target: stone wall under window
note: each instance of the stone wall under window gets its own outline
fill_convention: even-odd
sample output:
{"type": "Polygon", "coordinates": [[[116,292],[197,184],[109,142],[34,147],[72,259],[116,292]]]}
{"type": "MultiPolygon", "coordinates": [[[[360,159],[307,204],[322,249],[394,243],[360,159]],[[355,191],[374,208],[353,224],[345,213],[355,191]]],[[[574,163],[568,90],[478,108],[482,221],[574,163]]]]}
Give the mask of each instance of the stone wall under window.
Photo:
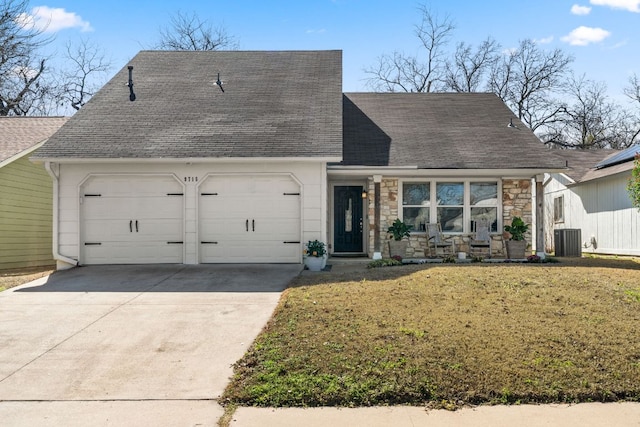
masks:
{"type": "MultiPolygon", "coordinates": [[[[530,180],[514,180],[504,179],[502,183],[502,226],[510,224],[512,216],[520,216],[528,224],[532,224],[532,186],[530,180]]],[[[380,185],[380,201],[381,207],[380,212],[381,250],[383,258],[389,258],[388,237],[386,231],[399,214],[398,196],[399,192],[399,178],[383,178],[380,185]]],[[[372,256],[375,250],[374,245],[375,230],[374,217],[374,195],[375,187],[372,179],[368,180],[368,204],[369,256],[372,256]]],[[[424,258],[427,247],[425,233],[415,233],[409,239],[409,244],[407,249],[406,258],[424,258]]],[[[503,241],[508,235],[504,233],[492,234],[492,253],[494,257],[502,257],[506,255],[503,241]]],[[[457,252],[469,252],[469,242],[473,235],[467,234],[453,236],[457,252]]],[[[531,244],[531,227],[526,238],[531,244]]]]}

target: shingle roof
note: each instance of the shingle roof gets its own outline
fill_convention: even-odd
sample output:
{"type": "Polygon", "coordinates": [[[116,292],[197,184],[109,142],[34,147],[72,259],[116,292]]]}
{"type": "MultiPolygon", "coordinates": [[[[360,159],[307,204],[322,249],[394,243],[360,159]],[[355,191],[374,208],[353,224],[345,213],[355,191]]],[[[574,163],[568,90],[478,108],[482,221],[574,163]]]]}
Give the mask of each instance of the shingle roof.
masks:
{"type": "Polygon", "coordinates": [[[581,181],[586,174],[595,169],[595,165],[606,158],[621,152],[618,150],[607,149],[589,150],[582,150],[573,149],[569,150],[552,150],[551,153],[564,160],[568,169],[562,172],[577,182],[581,181]]]}
{"type": "Polygon", "coordinates": [[[67,121],[69,117],[36,117],[13,116],[9,117],[0,117],[0,162],[5,160],[47,139],[67,121]]]}
{"type": "Polygon", "coordinates": [[[142,51],[132,58],[134,90],[137,100],[129,102],[128,69],[124,67],[34,155],[40,158],[183,158],[252,157],[340,157],[342,150],[342,51],[216,51],[210,52],[142,51]],[[215,83],[220,72],[224,93],[215,83]]]}
{"type": "Polygon", "coordinates": [[[343,165],[388,166],[415,166],[428,169],[562,168],[566,163],[560,159],[549,155],[549,151],[531,131],[522,124],[496,95],[484,93],[346,93],[343,99],[343,165]],[[508,127],[511,118],[519,129],[508,127]]]}

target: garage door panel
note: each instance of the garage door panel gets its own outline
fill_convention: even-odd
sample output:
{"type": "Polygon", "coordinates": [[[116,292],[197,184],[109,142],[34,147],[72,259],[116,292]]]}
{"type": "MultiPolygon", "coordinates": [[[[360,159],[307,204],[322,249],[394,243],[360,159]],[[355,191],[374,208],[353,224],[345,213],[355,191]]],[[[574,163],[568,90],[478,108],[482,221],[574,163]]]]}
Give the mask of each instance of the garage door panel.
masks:
{"type": "Polygon", "coordinates": [[[159,247],[156,243],[145,244],[126,242],[105,242],[99,245],[91,245],[85,246],[85,256],[92,260],[93,264],[131,264],[154,263],[176,263],[175,259],[182,256],[183,248],[181,244],[165,244],[159,247]]]}
{"type": "Polygon", "coordinates": [[[131,199],[127,198],[126,201],[131,207],[131,214],[134,219],[142,220],[154,218],[157,219],[170,219],[182,216],[183,202],[183,197],[159,196],[161,197],[151,197],[131,199]]]}
{"type": "Polygon", "coordinates": [[[201,244],[200,255],[201,262],[300,262],[300,244],[284,244],[285,241],[299,242],[300,238],[300,187],[290,176],[281,176],[249,176],[211,177],[202,183],[200,190],[199,219],[200,242],[217,242],[217,245],[201,244]],[[216,193],[216,196],[201,195],[216,193]]]}
{"type": "Polygon", "coordinates": [[[85,242],[125,241],[130,239],[129,221],[105,219],[99,219],[97,220],[85,220],[83,226],[84,229],[83,234],[85,242]]]}
{"type": "Polygon", "coordinates": [[[133,233],[135,234],[134,239],[149,242],[183,241],[182,225],[182,221],[178,219],[163,219],[147,219],[143,221],[134,222],[132,225],[133,233]]]}

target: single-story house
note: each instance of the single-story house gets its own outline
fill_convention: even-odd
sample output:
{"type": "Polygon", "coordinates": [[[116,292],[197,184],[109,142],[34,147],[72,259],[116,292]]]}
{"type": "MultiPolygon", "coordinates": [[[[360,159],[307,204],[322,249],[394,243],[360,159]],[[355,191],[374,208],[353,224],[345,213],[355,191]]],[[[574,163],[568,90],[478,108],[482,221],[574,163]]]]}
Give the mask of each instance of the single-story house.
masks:
{"type": "Polygon", "coordinates": [[[36,165],[28,161],[30,154],[45,142],[68,119],[64,117],[0,117],[0,270],[53,265],[52,244],[52,181],[42,164],[36,165]]]}
{"type": "Polygon", "coordinates": [[[640,211],[633,207],[626,188],[634,165],[634,155],[640,152],[640,145],[635,145],[625,150],[554,150],[554,154],[563,159],[567,166],[566,171],[545,174],[544,188],[545,222],[547,226],[545,231],[546,251],[553,252],[555,248],[554,238],[558,230],[569,230],[567,240],[578,240],[579,249],[583,252],[599,254],[640,255],[640,211]]]}
{"type": "Polygon", "coordinates": [[[552,155],[494,94],[446,94],[342,93],[342,51],[235,51],[193,52],[141,51],[31,158],[45,163],[54,181],[54,252],[60,268],[78,264],[116,263],[302,263],[305,242],[316,239],[326,242],[332,255],[386,256],[387,227],[397,216],[414,227],[407,257],[423,257],[426,244],[424,223],[440,221],[444,232],[457,240],[459,250],[465,250],[476,217],[483,216],[491,219],[495,253],[502,253],[502,227],[516,214],[531,224],[534,216],[532,200],[533,187],[541,186],[544,172],[564,170],[564,161],[552,155]]]}

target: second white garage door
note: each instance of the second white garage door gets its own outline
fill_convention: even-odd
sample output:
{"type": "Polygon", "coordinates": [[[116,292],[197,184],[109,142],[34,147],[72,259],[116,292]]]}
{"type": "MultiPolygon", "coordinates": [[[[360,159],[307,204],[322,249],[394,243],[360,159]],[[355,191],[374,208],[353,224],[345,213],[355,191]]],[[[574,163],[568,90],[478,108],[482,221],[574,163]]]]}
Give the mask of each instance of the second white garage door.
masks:
{"type": "Polygon", "coordinates": [[[300,185],[289,175],[244,176],[238,175],[230,175],[220,176],[214,175],[208,177],[199,187],[199,228],[200,262],[205,263],[296,263],[301,261],[301,202],[300,185]]]}

